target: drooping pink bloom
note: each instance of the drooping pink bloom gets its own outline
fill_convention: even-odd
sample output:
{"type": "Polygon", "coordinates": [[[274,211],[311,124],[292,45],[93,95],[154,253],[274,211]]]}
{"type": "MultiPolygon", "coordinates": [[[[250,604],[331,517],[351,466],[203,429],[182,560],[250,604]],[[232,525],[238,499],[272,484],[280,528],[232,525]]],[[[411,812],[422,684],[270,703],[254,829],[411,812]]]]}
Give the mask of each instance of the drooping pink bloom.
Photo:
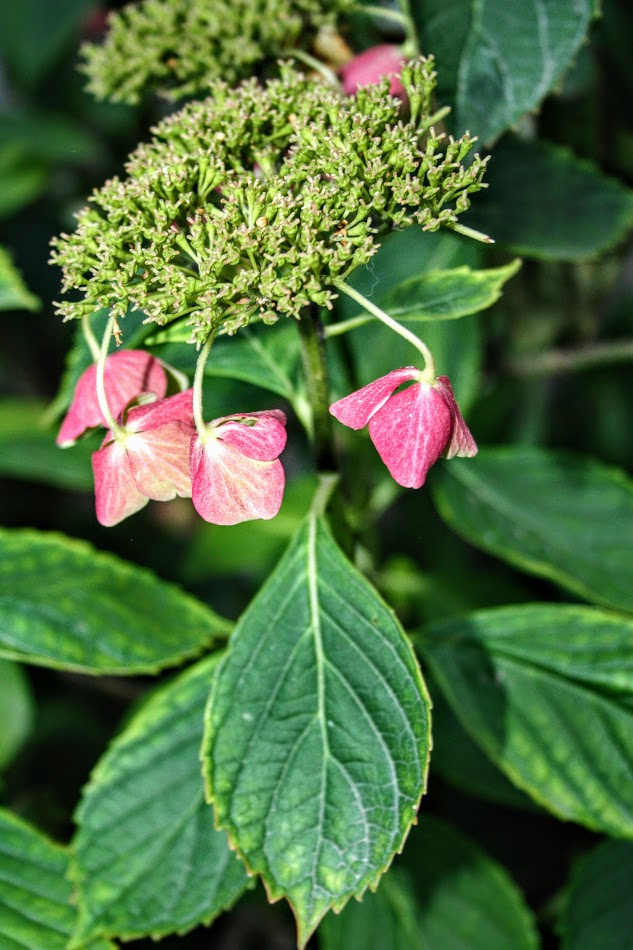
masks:
{"type": "Polygon", "coordinates": [[[344,65],[340,70],[344,93],[349,96],[356,93],[358,88],[377,83],[385,75],[391,75],[390,94],[396,96],[404,96],[404,90],[399,78],[402,65],[406,60],[402,55],[400,46],[391,44],[381,44],[366,50],[344,65]]]}
{"type": "Polygon", "coordinates": [[[204,436],[196,435],[191,442],[192,501],[197,511],[206,521],[220,525],[231,525],[254,519],[272,519],[278,512],[282,502],[285,480],[283,468],[278,458],[286,444],[285,415],[279,409],[242,415],[234,415],[215,419],[208,425],[204,436]]]}
{"type": "Polygon", "coordinates": [[[189,497],[192,491],[189,463],[190,444],[195,431],[192,406],[192,389],[175,395],[133,408],[124,416],[119,416],[120,434],[108,433],[101,447],[92,457],[95,488],[97,520],[104,526],[110,527],[143,508],[149,500],[168,501],[176,496],[189,497]]]}
{"type": "MultiPolygon", "coordinates": [[[[167,388],[167,375],[162,363],[146,351],[122,350],[113,353],[107,357],[104,372],[104,383],[107,402],[114,418],[122,412],[129,402],[142,392],[152,393],[160,399],[165,395],[167,388]]],[[[96,364],[92,364],[79,378],[70,407],[63,421],[56,442],[61,447],[71,446],[87,429],[107,424],[101,411],[97,397],[96,380],[96,364]]]]}
{"type": "Polygon", "coordinates": [[[330,406],[330,412],[343,424],[353,429],[359,429],[368,424],[370,436],[381,458],[396,482],[404,487],[419,488],[424,484],[428,470],[440,457],[451,458],[455,456],[473,457],[477,451],[477,446],[459,410],[448,377],[440,376],[431,383],[424,382],[422,373],[414,367],[404,367],[393,371],[330,406]],[[398,387],[408,382],[413,383],[397,393],[398,387]]]}

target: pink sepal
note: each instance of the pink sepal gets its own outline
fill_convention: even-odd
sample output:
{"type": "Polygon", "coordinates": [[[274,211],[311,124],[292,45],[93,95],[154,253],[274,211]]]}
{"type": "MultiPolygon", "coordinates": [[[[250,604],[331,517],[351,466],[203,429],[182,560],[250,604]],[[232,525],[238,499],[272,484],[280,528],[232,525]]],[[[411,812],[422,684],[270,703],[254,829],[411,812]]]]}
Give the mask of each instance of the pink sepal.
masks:
{"type": "Polygon", "coordinates": [[[138,490],[132,473],[129,459],[125,448],[122,444],[112,441],[91,455],[95,486],[96,517],[100,524],[106,527],[113,526],[140,510],[146,505],[149,499],[138,490]]]}
{"type": "Polygon", "coordinates": [[[419,488],[424,484],[428,470],[439,458],[451,433],[451,413],[442,396],[431,384],[417,383],[394,395],[372,417],[369,423],[370,436],[383,461],[396,482],[404,487],[419,488]]]}
{"type": "Polygon", "coordinates": [[[419,378],[420,372],[414,367],[410,366],[394,370],[369,384],[332,404],[329,408],[330,413],[343,424],[355,430],[363,428],[368,423],[370,419],[389,399],[398,386],[405,382],[419,378]]]}
{"type": "Polygon", "coordinates": [[[448,459],[455,457],[474,457],[477,453],[478,447],[464,420],[454,396],[449,377],[441,376],[435,380],[435,386],[443,397],[451,413],[453,427],[450,440],[442,455],[448,459]]]}
{"type": "MultiPolygon", "coordinates": [[[[143,351],[120,350],[107,357],[104,373],[104,382],[107,402],[113,416],[117,417],[129,402],[142,392],[151,392],[161,399],[167,389],[167,375],[160,361],[143,351]]],[[[77,383],[71,405],[63,421],[57,437],[57,444],[63,448],[73,444],[87,429],[106,424],[97,400],[96,385],[96,364],[92,364],[80,377],[77,383]]]]}
{"type": "Polygon", "coordinates": [[[390,94],[396,96],[404,96],[404,90],[399,78],[402,65],[405,61],[399,46],[391,44],[381,44],[364,51],[342,67],[340,71],[343,86],[343,90],[346,95],[352,95],[357,92],[358,88],[377,83],[383,76],[391,75],[390,94]]]}
{"type": "Polygon", "coordinates": [[[125,429],[135,432],[154,429],[167,423],[175,421],[194,426],[193,413],[193,388],[184,391],[164,399],[160,399],[133,408],[125,415],[125,429]]]}
{"type": "Polygon", "coordinates": [[[278,513],[282,501],[285,482],[283,467],[279,461],[262,461],[245,456],[235,446],[211,435],[204,443],[196,435],[191,444],[192,501],[198,513],[208,522],[220,525],[231,525],[254,519],[271,519],[278,513]]]}
{"type": "Polygon", "coordinates": [[[249,458],[261,461],[271,461],[277,458],[285,447],[287,436],[285,428],[286,420],[284,413],[279,410],[257,412],[242,416],[238,415],[225,417],[214,420],[211,425],[215,430],[217,438],[230,445],[249,458]]]}
{"type": "Polygon", "coordinates": [[[189,462],[189,453],[192,436],[194,431],[193,427],[180,422],[170,422],[156,428],[132,435],[126,445],[131,471],[139,491],[148,498],[159,501],[168,501],[177,496],[191,497],[192,489],[189,462]]]}

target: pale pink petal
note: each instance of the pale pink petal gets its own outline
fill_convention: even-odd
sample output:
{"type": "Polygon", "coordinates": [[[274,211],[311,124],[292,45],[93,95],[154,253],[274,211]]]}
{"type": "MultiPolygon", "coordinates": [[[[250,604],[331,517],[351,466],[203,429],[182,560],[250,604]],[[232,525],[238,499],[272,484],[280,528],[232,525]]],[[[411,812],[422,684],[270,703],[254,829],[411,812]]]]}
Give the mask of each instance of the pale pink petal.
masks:
{"type": "Polygon", "coordinates": [[[343,424],[355,430],[363,428],[374,414],[384,405],[398,386],[407,381],[419,379],[420,373],[415,367],[410,366],[394,370],[364,387],[337,401],[329,407],[329,412],[343,424]]]}
{"type": "Polygon", "coordinates": [[[429,468],[435,463],[445,449],[452,430],[452,420],[451,413],[442,395],[430,384],[418,383],[394,395],[375,414],[369,422],[370,436],[383,461],[397,483],[405,487],[418,488],[423,485],[429,468]]]}
{"type": "Polygon", "coordinates": [[[134,432],[146,431],[157,428],[171,422],[181,422],[190,426],[194,426],[193,411],[193,390],[189,389],[164,399],[160,399],[131,409],[125,419],[125,429],[134,432]]]}
{"type": "MultiPolygon", "coordinates": [[[[160,361],[143,351],[123,350],[112,353],[107,359],[104,372],[104,382],[107,401],[113,416],[117,418],[127,404],[141,392],[152,392],[160,398],[165,394],[167,387],[167,375],[160,361]]],[[[106,424],[97,400],[96,387],[96,364],[92,364],[81,376],[77,383],[71,405],[63,421],[57,437],[57,444],[63,447],[72,445],[87,429],[106,424]]]]}
{"type": "Polygon", "coordinates": [[[284,472],[280,461],[261,461],[246,457],[234,447],[214,437],[209,437],[204,444],[197,435],[191,442],[191,469],[193,486],[192,501],[198,513],[208,522],[220,525],[231,525],[254,519],[272,519],[278,512],[282,502],[285,480],[284,472]]]}
{"type": "Polygon", "coordinates": [[[448,459],[456,456],[461,457],[472,457],[477,454],[478,447],[464,420],[454,396],[450,381],[447,376],[439,376],[435,382],[435,386],[444,399],[451,413],[453,425],[452,433],[447,447],[444,451],[444,457],[448,459]]]}
{"type": "Polygon", "coordinates": [[[159,501],[168,501],[177,496],[190,497],[192,491],[189,461],[190,443],[195,431],[194,427],[181,422],[169,422],[158,427],[130,435],[125,445],[131,471],[138,491],[148,498],[159,501]]]}
{"type": "Polygon", "coordinates": [[[107,527],[115,525],[144,507],[149,500],[138,490],[133,476],[125,447],[117,442],[111,441],[92,455],[92,464],[94,476],[95,488],[96,516],[100,524],[107,527]]]}
{"type": "Polygon", "coordinates": [[[401,67],[405,60],[401,53],[400,47],[392,44],[380,44],[364,51],[342,67],[340,71],[343,86],[343,90],[346,95],[353,95],[359,88],[376,83],[385,75],[391,75],[390,94],[395,95],[401,95],[404,91],[399,78],[401,67]]]}
{"type": "Polygon", "coordinates": [[[271,461],[277,458],[285,447],[287,436],[284,426],[286,421],[284,414],[279,411],[272,411],[240,417],[225,417],[227,421],[217,420],[212,424],[217,438],[230,445],[249,458],[261,461],[271,461]]]}

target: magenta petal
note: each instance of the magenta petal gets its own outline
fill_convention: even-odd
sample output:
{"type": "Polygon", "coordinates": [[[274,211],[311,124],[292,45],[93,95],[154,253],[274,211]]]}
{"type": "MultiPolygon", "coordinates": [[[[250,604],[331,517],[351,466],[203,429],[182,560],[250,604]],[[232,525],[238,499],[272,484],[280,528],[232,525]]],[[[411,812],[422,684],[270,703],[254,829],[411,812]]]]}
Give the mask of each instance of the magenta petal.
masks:
{"type": "Polygon", "coordinates": [[[283,468],[279,461],[261,461],[246,457],[234,447],[212,436],[203,444],[199,437],[195,437],[191,444],[192,501],[197,511],[206,521],[220,525],[231,525],[254,519],[272,519],[278,512],[282,502],[285,480],[283,468]]]}
{"type": "MultiPolygon", "coordinates": [[[[129,402],[141,392],[152,392],[160,398],[165,394],[167,387],[167,375],[160,361],[143,351],[121,350],[108,356],[105,367],[104,380],[107,401],[113,416],[117,417],[129,402]]],[[[96,387],[96,365],[92,364],[81,376],[77,383],[71,405],[63,421],[57,437],[57,444],[63,447],[72,445],[87,429],[106,424],[97,400],[96,387]]]]}
{"type": "Polygon", "coordinates": [[[451,413],[453,428],[450,440],[443,454],[448,459],[455,457],[472,457],[477,454],[478,447],[464,420],[454,396],[450,380],[445,376],[439,376],[434,383],[444,399],[451,413]]]}
{"type": "Polygon", "coordinates": [[[95,488],[96,516],[100,524],[106,527],[115,525],[144,507],[149,500],[138,490],[133,476],[125,447],[113,440],[92,455],[92,464],[94,476],[95,488]]]}
{"type": "Polygon", "coordinates": [[[364,387],[337,401],[329,407],[329,412],[343,424],[355,430],[363,428],[374,414],[383,406],[398,386],[407,381],[418,379],[420,374],[415,367],[410,366],[394,370],[364,387]]]}
{"type": "Polygon", "coordinates": [[[393,95],[398,95],[404,91],[398,76],[405,61],[401,54],[400,47],[392,44],[380,44],[364,51],[340,69],[343,86],[343,90],[346,95],[353,95],[358,88],[376,83],[383,76],[393,74],[389,91],[393,95]]]}
{"type": "Polygon", "coordinates": [[[452,424],[451,413],[442,396],[432,385],[418,383],[391,397],[370,420],[369,427],[370,436],[383,461],[397,483],[405,487],[418,488],[423,485],[428,471],[441,455],[450,439],[452,424]]]}
{"type": "Polygon", "coordinates": [[[232,446],[248,458],[261,461],[271,461],[277,458],[284,448],[286,443],[287,435],[285,428],[285,416],[279,411],[273,411],[269,413],[260,413],[243,417],[244,421],[236,421],[234,417],[225,417],[228,421],[216,420],[219,425],[213,425],[217,438],[232,446]]]}
{"type": "Polygon", "coordinates": [[[193,411],[193,389],[190,388],[173,396],[135,407],[128,412],[125,422],[125,426],[127,430],[135,432],[146,431],[157,428],[171,422],[180,422],[190,426],[194,426],[193,411]]]}
{"type": "Polygon", "coordinates": [[[169,422],[158,427],[129,436],[126,447],[129,464],[137,489],[146,497],[159,501],[168,501],[176,496],[189,497],[192,491],[189,460],[190,444],[195,431],[193,427],[181,422],[169,422]]]}

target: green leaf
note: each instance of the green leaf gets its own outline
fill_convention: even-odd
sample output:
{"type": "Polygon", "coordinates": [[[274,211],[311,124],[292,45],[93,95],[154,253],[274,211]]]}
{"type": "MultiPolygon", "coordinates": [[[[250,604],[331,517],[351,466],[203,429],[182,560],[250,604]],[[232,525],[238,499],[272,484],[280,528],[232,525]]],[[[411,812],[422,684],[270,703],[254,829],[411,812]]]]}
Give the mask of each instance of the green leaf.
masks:
{"type": "Polygon", "coordinates": [[[514,783],[559,817],[579,822],[595,830],[622,837],[633,837],[633,786],[630,780],[630,764],[633,759],[633,621],[594,608],[545,604],[498,608],[435,624],[426,629],[419,646],[438,683],[464,727],[514,783]]]}
{"type": "Polygon", "coordinates": [[[91,490],[93,485],[91,454],[100,444],[91,440],[83,441],[69,451],[62,450],[55,444],[55,431],[43,428],[42,423],[46,409],[43,404],[29,400],[13,399],[0,400],[0,474],[5,477],[24,479],[55,485],[63,488],[91,490]]]}
{"type": "Polygon", "coordinates": [[[200,602],[146,570],[94,549],[90,545],[60,535],[29,530],[0,530],[0,655],[34,664],[95,674],[108,673],[124,674],[151,673],[196,655],[229,630],[228,623],[200,602]]]}
{"type": "Polygon", "coordinates": [[[366,892],[361,902],[350,901],[339,915],[328,914],[321,923],[318,933],[320,950],[351,950],[355,948],[379,948],[383,950],[432,950],[424,941],[420,933],[416,916],[416,906],[411,883],[407,875],[401,869],[391,868],[383,878],[375,893],[366,892]]]}
{"type": "Polygon", "coordinates": [[[420,933],[428,950],[537,950],[538,940],[534,922],[520,892],[503,868],[463,834],[433,816],[425,816],[418,827],[413,830],[403,856],[404,864],[410,872],[419,908],[418,915],[420,933]]]}
{"type": "Polygon", "coordinates": [[[79,828],[74,840],[71,871],[79,906],[79,921],[72,946],[80,946],[89,938],[106,935],[129,939],[145,936],[157,938],[171,932],[181,933],[201,923],[208,923],[235,902],[248,885],[245,869],[228,847],[225,833],[213,829],[213,811],[205,801],[199,758],[205,705],[218,654],[196,664],[176,679],[153,693],[116,739],[95,768],[76,816],[79,828]]]}
{"type": "Polygon", "coordinates": [[[339,551],[321,519],[311,516],[295,537],[282,560],[239,623],[215,681],[210,702],[204,746],[204,767],[220,827],[224,827],[251,871],[261,875],[272,900],[286,896],[294,909],[302,947],[328,908],[340,909],[350,897],[375,884],[403,843],[423,793],[429,753],[429,700],[410,646],[391,611],[339,551]]]}
{"type": "Polygon", "coordinates": [[[93,0],[65,0],[63,4],[51,3],[47,0],[21,0],[20,3],[0,3],[0,50],[5,60],[23,83],[30,85],[36,82],[54,63],[65,47],[75,46],[80,25],[94,5],[93,0]]]}
{"type": "Polygon", "coordinates": [[[16,143],[11,142],[0,146],[0,181],[3,185],[0,189],[0,218],[10,216],[39,197],[45,191],[49,178],[49,172],[40,159],[34,156],[29,156],[24,147],[16,143]]]}
{"type": "Polygon", "coordinates": [[[453,106],[452,128],[456,130],[468,129],[489,144],[523,115],[535,109],[546,95],[556,86],[582,44],[592,19],[597,13],[597,0],[576,0],[572,3],[562,3],[558,0],[524,0],[520,5],[502,0],[413,0],[412,7],[421,35],[422,48],[433,52],[438,63],[438,97],[453,106]]]}
{"type": "Polygon", "coordinates": [[[9,764],[31,731],[33,720],[33,703],[28,681],[20,666],[9,661],[0,660],[0,769],[9,764]]]}
{"type": "Polygon", "coordinates": [[[433,481],[434,495],[440,514],[458,533],[477,546],[524,570],[549,579],[591,601],[624,610],[633,610],[633,547],[630,542],[633,532],[633,482],[621,472],[590,459],[532,447],[483,448],[475,459],[463,460],[455,459],[444,466],[433,481]]]}
{"type": "Polygon", "coordinates": [[[384,297],[376,304],[396,320],[410,323],[438,320],[452,320],[479,312],[493,305],[500,297],[504,283],[516,274],[522,262],[516,260],[500,268],[473,271],[468,267],[460,267],[447,270],[430,271],[408,279],[395,287],[384,297]]]}
{"type": "MultiPolygon", "coordinates": [[[[36,829],[7,811],[0,809],[0,942],[3,950],[65,950],[76,919],[76,910],[71,903],[71,885],[66,878],[68,860],[66,850],[52,842],[36,829]]],[[[90,950],[115,950],[109,941],[99,940],[89,944],[90,950]]]]}
{"type": "Polygon", "coordinates": [[[0,246],[0,310],[37,310],[41,308],[41,301],[29,291],[6,249],[0,246]]]}
{"type": "Polygon", "coordinates": [[[594,256],[606,250],[622,239],[633,224],[633,192],[615,179],[605,175],[587,161],[576,158],[568,150],[541,142],[529,142],[508,138],[496,148],[487,175],[489,189],[477,196],[477,202],[463,219],[469,226],[485,231],[499,243],[522,255],[551,260],[578,260],[594,256]]]}
{"type": "Polygon", "coordinates": [[[44,162],[73,164],[99,161],[99,145],[86,125],[70,119],[62,114],[46,112],[22,111],[0,114],[0,148],[9,143],[21,149],[23,153],[44,162]]]}
{"type": "Polygon", "coordinates": [[[567,897],[566,909],[563,918],[563,933],[562,950],[629,950],[633,931],[633,892],[631,888],[633,877],[633,843],[610,841],[595,848],[579,867],[573,878],[567,897]]]}

